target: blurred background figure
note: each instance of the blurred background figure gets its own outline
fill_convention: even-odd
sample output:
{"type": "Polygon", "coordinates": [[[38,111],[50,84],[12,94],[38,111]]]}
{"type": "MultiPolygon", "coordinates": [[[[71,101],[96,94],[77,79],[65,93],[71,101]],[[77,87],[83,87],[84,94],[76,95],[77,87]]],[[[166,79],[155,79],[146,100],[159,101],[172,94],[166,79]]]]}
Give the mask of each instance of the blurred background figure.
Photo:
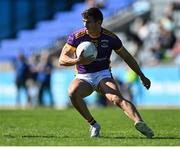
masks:
{"type": "Polygon", "coordinates": [[[14,64],[15,69],[16,73],[16,77],[15,82],[17,90],[17,97],[16,102],[17,106],[21,106],[21,99],[20,90],[23,89],[25,90],[25,92],[27,99],[27,106],[31,106],[32,104],[32,100],[28,92],[28,88],[27,84],[30,73],[30,71],[29,66],[25,57],[24,54],[20,53],[21,54],[18,54],[17,58],[14,64]]]}
{"type": "Polygon", "coordinates": [[[146,21],[142,18],[136,18],[132,23],[130,26],[128,32],[127,30],[128,41],[129,41],[133,42],[135,49],[133,50],[135,50],[133,54],[134,56],[138,56],[141,50],[142,50],[143,44],[143,43],[145,39],[148,34],[148,29],[146,23],[146,21]]]}
{"type": "Polygon", "coordinates": [[[127,82],[117,77],[115,77],[115,80],[121,93],[127,100],[131,101],[131,93],[128,92],[130,92],[126,83],[127,82]]]}
{"type": "MultiPolygon", "coordinates": [[[[126,75],[125,84],[126,85],[129,96],[126,97],[130,98],[128,100],[134,103],[135,105],[136,103],[134,99],[134,95],[133,86],[139,82],[139,79],[137,75],[134,71],[129,68],[128,67],[126,75]]],[[[139,92],[138,92],[139,94],[141,93],[139,92]]]]}
{"type": "Polygon", "coordinates": [[[170,52],[171,52],[173,47],[174,47],[176,41],[176,37],[174,31],[174,26],[170,19],[166,18],[164,18],[160,20],[159,25],[159,35],[155,44],[152,46],[151,50],[155,58],[156,62],[159,62],[166,58],[170,52]]]}
{"type": "Polygon", "coordinates": [[[29,64],[30,74],[28,82],[28,90],[30,97],[31,95],[32,101],[32,105],[35,106],[36,106],[39,100],[38,99],[38,93],[39,89],[38,91],[37,76],[37,72],[38,74],[37,69],[39,55],[37,54],[35,55],[31,55],[33,56],[29,57],[29,64]]]}
{"type": "Polygon", "coordinates": [[[174,63],[177,63],[175,64],[180,65],[180,37],[178,38],[177,39],[177,40],[172,50],[172,58],[174,58],[174,63]]]}
{"type": "Polygon", "coordinates": [[[50,57],[48,52],[42,52],[42,54],[40,56],[40,60],[38,64],[37,65],[37,79],[36,79],[38,87],[38,101],[39,106],[45,106],[44,99],[43,99],[45,95],[45,92],[48,92],[50,100],[50,106],[52,107],[54,106],[54,102],[52,93],[51,84],[51,75],[53,67],[51,62],[50,57]]]}

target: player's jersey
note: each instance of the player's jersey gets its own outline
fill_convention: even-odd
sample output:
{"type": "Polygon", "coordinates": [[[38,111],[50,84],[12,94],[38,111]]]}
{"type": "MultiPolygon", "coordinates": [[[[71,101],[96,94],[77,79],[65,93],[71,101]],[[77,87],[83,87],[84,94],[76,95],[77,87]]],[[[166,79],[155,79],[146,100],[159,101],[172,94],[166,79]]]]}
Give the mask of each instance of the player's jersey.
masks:
{"type": "Polygon", "coordinates": [[[77,72],[80,74],[97,72],[105,69],[109,69],[110,67],[110,58],[112,51],[113,50],[117,50],[121,48],[122,47],[122,43],[120,39],[113,33],[103,28],[101,29],[101,33],[100,37],[96,38],[91,38],[87,33],[86,28],[83,28],[73,33],[69,36],[67,40],[67,44],[68,44],[76,49],[79,44],[84,41],[90,41],[94,43],[97,49],[98,53],[96,60],[87,65],[81,65],[83,64],[76,65],[77,72]]]}

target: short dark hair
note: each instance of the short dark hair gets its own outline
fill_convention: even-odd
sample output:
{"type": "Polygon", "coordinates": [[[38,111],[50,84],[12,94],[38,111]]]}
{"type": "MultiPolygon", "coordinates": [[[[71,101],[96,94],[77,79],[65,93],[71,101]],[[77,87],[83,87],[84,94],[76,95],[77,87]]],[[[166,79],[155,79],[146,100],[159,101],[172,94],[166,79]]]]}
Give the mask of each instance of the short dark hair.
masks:
{"type": "Polygon", "coordinates": [[[99,11],[101,10],[95,7],[91,7],[93,8],[86,9],[85,12],[84,10],[82,14],[83,18],[86,18],[90,16],[94,18],[95,21],[99,21],[100,20],[102,24],[103,20],[103,15],[101,11],[99,11]]]}

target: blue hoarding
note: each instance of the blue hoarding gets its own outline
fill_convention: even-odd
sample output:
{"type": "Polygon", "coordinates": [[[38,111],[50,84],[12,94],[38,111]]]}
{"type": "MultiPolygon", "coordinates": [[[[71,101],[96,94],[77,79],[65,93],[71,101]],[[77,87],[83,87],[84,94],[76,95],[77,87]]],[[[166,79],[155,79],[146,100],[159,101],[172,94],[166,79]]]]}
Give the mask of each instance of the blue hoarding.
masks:
{"type": "MultiPolygon", "coordinates": [[[[151,81],[151,87],[148,91],[142,86],[140,82],[134,85],[133,90],[135,101],[137,105],[144,106],[180,106],[180,71],[179,67],[160,66],[156,67],[147,67],[141,68],[145,74],[151,81]]],[[[52,90],[55,103],[56,107],[67,107],[70,103],[67,93],[68,86],[74,77],[74,72],[71,68],[69,69],[57,69],[53,71],[51,82],[52,86],[52,90]]],[[[0,106],[16,106],[16,98],[17,92],[14,81],[15,81],[15,72],[0,72],[0,106]]],[[[121,67],[112,68],[112,72],[115,77],[125,81],[126,69],[121,67]]],[[[94,105],[96,101],[96,94],[94,93],[85,99],[89,105],[94,105]]],[[[21,96],[21,104],[24,105],[28,102],[27,101],[23,88],[20,94],[21,96]]],[[[48,106],[48,96],[45,92],[45,102],[48,106]]]]}

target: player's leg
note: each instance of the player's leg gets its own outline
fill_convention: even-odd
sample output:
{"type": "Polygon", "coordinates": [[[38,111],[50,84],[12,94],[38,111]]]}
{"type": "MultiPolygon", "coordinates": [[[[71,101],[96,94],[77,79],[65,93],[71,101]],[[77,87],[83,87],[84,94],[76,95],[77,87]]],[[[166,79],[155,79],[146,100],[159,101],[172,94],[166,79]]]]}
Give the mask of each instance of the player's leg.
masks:
{"type": "Polygon", "coordinates": [[[68,90],[68,94],[70,98],[73,105],[76,109],[87,121],[90,124],[91,128],[91,137],[98,137],[99,135],[100,127],[96,122],[91,114],[88,109],[87,106],[84,101],[83,98],[89,95],[93,92],[93,87],[87,82],[83,80],[78,79],[74,79],[76,80],[73,80],[68,90]]]}
{"type": "Polygon", "coordinates": [[[121,108],[129,118],[135,122],[142,121],[142,119],[140,115],[133,104],[129,101],[123,98],[120,92],[119,91],[117,86],[114,80],[115,79],[110,78],[106,78],[102,80],[101,80],[99,84],[99,88],[101,92],[105,95],[107,99],[115,104],[121,108]]]}
{"type": "Polygon", "coordinates": [[[93,92],[93,90],[92,86],[88,83],[84,81],[79,79],[74,79],[76,80],[73,80],[68,90],[68,94],[70,98],[73,105],[86,120],[88,120],[92,119],[92,116],[89,111],[83,99],[85,97],[89,95],[93,92]]]}
{"type": "Polygon", "coordinates": [[[127,116],[132,120],[134,121],[136,129],[138,130],[149,138],[150,138],[154,135],[152,131],[143,121],[141,116],[134,105],[129,101],[123,98],[123,97],[117,87],[116,83],[113,78],[106,78],[101,80],[98,86],[99,86],[99,90],[106,96],[106,98],[115,104],[122,109],[127,116]]]}

